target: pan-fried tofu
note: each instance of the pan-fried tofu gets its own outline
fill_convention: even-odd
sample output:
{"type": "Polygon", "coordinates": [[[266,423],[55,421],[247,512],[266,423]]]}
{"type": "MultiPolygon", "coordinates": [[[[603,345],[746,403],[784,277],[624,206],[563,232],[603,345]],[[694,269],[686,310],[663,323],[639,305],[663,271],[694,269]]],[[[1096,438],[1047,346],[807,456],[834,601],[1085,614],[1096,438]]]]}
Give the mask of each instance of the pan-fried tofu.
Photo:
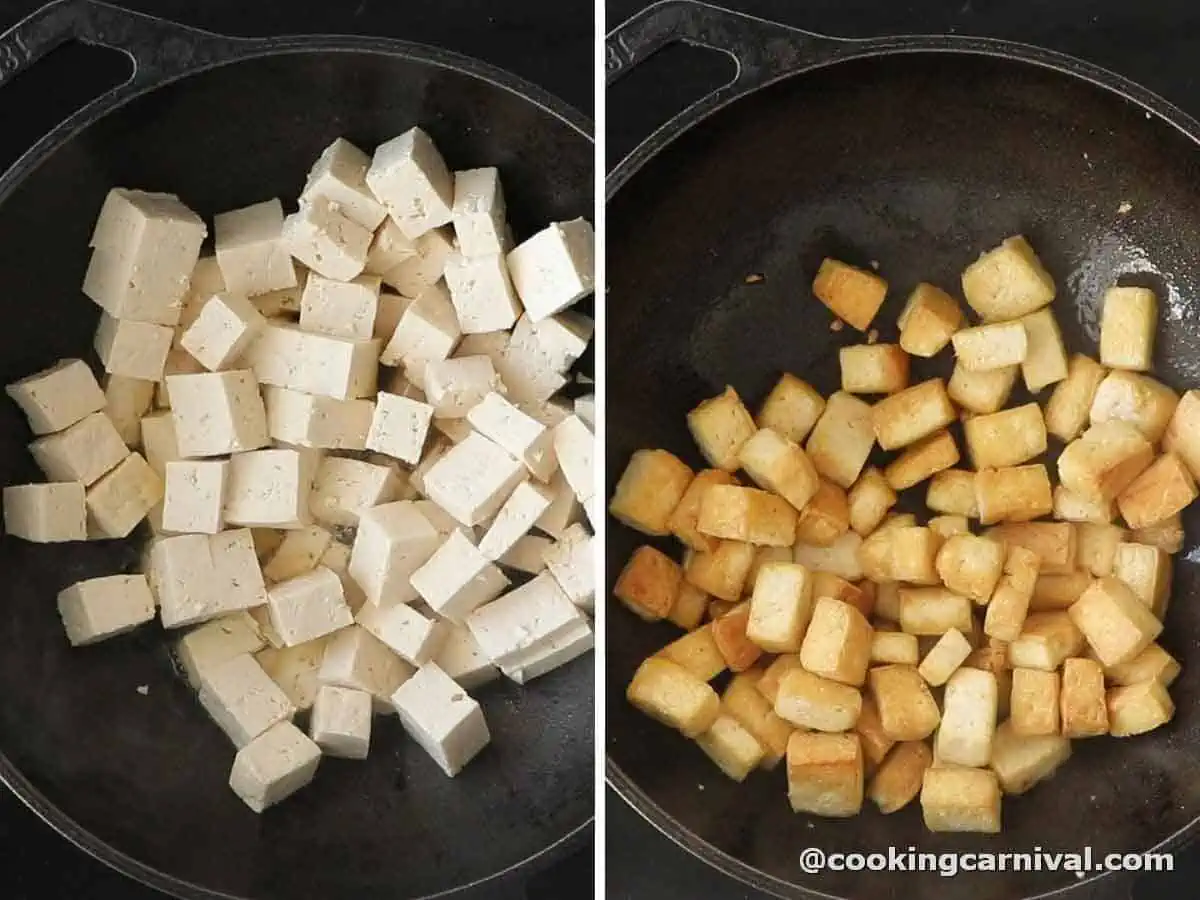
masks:
{"type": "Polygon", "coordinates": [[[883,731],[876,707],[870,697],[863,697],[861,710],[853,730],[860,736],[867,772],[871,771],[881,764],[895,742],[883,731]]]}
{"type": "Polygon", "coordinates": [[[800,446],[789,441],[770,429],[760,429],[743,444],[738,455],[738,464],[758,486],[779,495],[798,510],[803,510],[819,489],[820,483],[814,464],[800,446]]]}
{"type": "Polygon", "coordinates": [[[1058,734],[1050,735],[1024,736],[1016,733],[1010,721],[1004,721],[997,729],[993,740],[990,767],[996,775],[1005,794],[1018,795],[1026,792],[1036,784],[1052,775],[1071,755],[1071,744],[1069,739],[1058,734]]]}
{"type": "Polygon", "coordinates": [[[949,766],[932,766],[925,771],[920,798],[924,824],[932,832],[963,832],[998,833],[1001,829],[1001,791],[996,774],[990,769],[949,766]]]}
{"type": "Polygon", "coordinates": [[[825,409],[826,401],[810,384],[789,373],[784,373],[768,395],[761,408],[756,420],[758,427],[771,429],[792,442],[800,444],[806,439],[825,409]]]}
{"type": "Polygon", "coordinates": [[[1188,390],[1181,398],[1174,411],[1162,440],[1164,450],[1175,453],[1185,462],[1194,477],[1200,477],[1200,390],[1188,390]]]}
{"type": "Polygon", "coordinates": [[[710,681],[726,670],[726,663],[713,635],[713,625],[709,624],[685,635],[662,648],[655,656],[667,659],[683,668],[695,677],[705,682],[710,681]]]}
{"type": "Polygon", "coordinates": [[[1151,680],[1159,680],[1167,687],[1177,678],[1181,671],[1181,665],[1157,643],[1153,643],[1131,661],[1113,667],[1104,667],[1105,678],[1114,685],[1125,686],[1151,680]]]}
{"type": "Polygon", "coordinates": [[[793,563],[778,562],[766,564],[760,571],[754,585],[750,603],[750,612],[746,630],[747,637],[764,650],[775,653],[798,652],[813,612],[813,578],[804,566],[793,563]]]}
{"type": "Polygon", "coordinates": [[[1018,638],[1009,644],[1008,652],[1009,662],[1012,667],[1034,668],[1044,671],[1056,671],[1068,657],[1080,655],[1085,645],[1084,637],[1066,611],[1037,613],[1027,616],[1018,638]]]}
{"type": "Polygon", "coordinates": [[[1163,619],[1170,596],[1172,581],[1172,566],[1170,556],[1159,548],[1135,543],[1120,543],[1114,551],[1111,575],[1130,588],[1141,603],[1158,619],[1163,619]]]}
{"type": "Polygon", "coordinates": [[[898,497],[879,468],[870,467],[865,470],[850,489],[847,496],[850,527],[861,536],[866,536],[873,532],[883,520],[887,513],[897,503],[898,497]]]}
{"type": "Polygon", "coordinates": [[[898,743],[879,766],[871,779],[867,793],[869,798],[878,808],[881,813],[886,815],[898,811],[912,801],[920,792],[925,772],[932,763],[932,752],[924,740],[898,743]]]}
{"type": "Polygon", "coordinates": [[[845,602],[857,609],[865,616],[869,616],[873,608],[874,596],[867,596],[869,588],[873,588],[873,582],[864,581],[858,586],[830,572],[812,572],[812,597],[828,597],[845,602]]]}
{"type": "Polygon", "coordinates": [[[1158,301],[1153,291],[1147,288],[1118,286],[1108,289],[1104,295],[1101,319],[1100,350],[1101,362],[1110,368],[1140,371],[1147,371],[1151,368],[1158,315],[1158,301]]]}
{"type": "Polygon", "coordinates": [[[885,470],[885,476],[890,486],[897,491],[905,490],[956,464],[960,459],[958,447],[949,431],[943,430],[931,435],[908,447],[901,456],[889,464],[885,470]]]}
{"type": "Polygon", "coordinates": [[[1021,319],[1027,334],[1028,348],[1025,360],[1021,365],[1025,386],[1031,393],[1036,394],[1046,386],[1063,381],[1068,376],[1068,359],[1060,328],[1050,308],[1044,308],[1021,319]]]}
{"type": "Polygon", "coordinates": [[[801,663],[808,672],[845,684],[859,686],[864,682],[869,661],[872,629],[865,617],[855,608],[844,602],[827,597],[817,597],[813,605],[811,619],[804,634],[800,654],[801,663]]]}
{"type": "Polygon", "coordinates": [[[644,544],[635,551],[618,577],[613,589],[614,596],[633,612],[647,621],[657,621],[669,615],[679,591],[681,576],[680,565],[655,548],[644,544]]]}
{"type": "Polygon", "coordinates": [[[1020,321],[988,324],[960,330],[953,336],[952,341],[957,362],[969,371],[984,372],[1021,364],[1026,360],[1029,350],[1028,335],[1020,321]]]}
{"type": "Polygon", "coordinates": [[[835,541],[849,530],[849,511],[847,494],[842,488],[826,480],[822,480],[817,491],[799,514],[795,530],[795,542],[816,546],[831,546],[835,541]]]}
{"type": "Polygon", "coordinates": [[[873,631],[870,655],[870,664],[900,664],[916,666],[920,660],[917,636],[897,631],[884,631],[877,628],[873,631]]]}
{"type": "Polygon", "coordinates": [[[1059,484],[1053,489],[1053,516],[1062,521],[1081,523],[1108,524],[1116,517],[1116,501],[1081,496],[1073,493],[1059,484]]]}
{"type": "Polygon", "coordinates": [[[927,527],[944,540],[956,535],[970,534],[970,524],[966,516],[946,515],[931,518],[927,523],[927,527]]]}
{"type": "Polygon", "coordinates": [[[859,557],[862,540],[857,533],[849,531],[842,535],[829,547],[820,547],[799,543],[793,548],[793,560],[805,566],[814,572],[826,572],[850,580],[859,580],[865,576],[859,557]]]}
{"type": "Polygon", "coordinates": [[[1024,668],[1013,668],[1012,673],[1012,682],[1009,720],[1015,733],[1025,736],[1056,734],[1060,731],[1060,677],[1058,673],[1024,668]]]}
{"type": "Polygon", "coordinates": [[[1129,527],[1135,529],[1154,525],[1178,514],[1196,498],[1198,493],[1194,478],[1179,456],[1169,452],[1162,455],[1135,479],[1118,497],[1117,502],[1121,515],[1129,527]]]}
{"type": "Polygon", "coordinates": [[[900,587],[900,626],[903,632],[920,636],[940,636],[953,628],[967,634],[973,630],[971,601],[967,597],[941,587],[926,587],[922,588],[900,587]]]}
{"type": "Polygon", "coordinates": [[[819,474],[847,490],[859,476],[875,444],[876,439],[871,406],[853,395],[843,392],[837,392],[830,396],[822,414],[813,428],[806,445],[807,454],[819,474]]]}
{"type": "Polygon", "coordinates": [[[1118,548],[1127,536],[1125,530],[1115,525],[1105,524],[1079,523],[1076,528],[1078,550],[1077,555],[1077,566],[1094,576],[1101,577],[1112,574],[1113,566],[1118,548]]]}
{"type": "Polygon", "coordinates": [[[690,552],[684,567],[684,578],[691,584],[718,599],[735,604],[741,597],[756,556],[755,545],[741,542],[721,540],[714,552],[690,552]]]}
{"type": "Polygon", "coordinates": [[[891,394],[908,387],[909,371],[909,356],[897,344],[866,344],[844,347],[839,350],[842,391],[854,394],[891,394]]]}
{"type": "Polygon", "coordinates": [[[1075,571],[1078,552],[1077,529],[1073,524],[1060,522],[1033,522],[1029,523],[1010,523],[996,526],[988,530],[987,537],[1001,542],[1010,547],[1021,547],[1031,551],[1039,558],[1039,574],[1066,574],[1075,571]]]}
{"type": "Polygon", "coordinates": [[[1157,679],[1135,684],[1110,688],[1107,697],[1109,732],[1113,737],[1128,737],[1148,732],[1169,722],[1175,713],[1174,704],[1163,683],[1157,679]]]}
{"type": "Polygon", "coordinates": [[[1100,664],[1094,660],[1085,658],[1072,658],[1065,661],[1062,673],[1060,701],[1061,734],[1070,739],[1092,737],[1108,733],[1108,724],[1104,672],[1100,664]]]}
{"type": "Polygon", "coordinates": [[[963,667],[954,672],[946,683],[941,723],[936,734],[934,751],[940,765],[986,767],[991,757],[998,705],[998,688],[996,676],[991,672],[963,667]]]}
{"type": "Polygon", "coordinates": [[[796,732],[790,737],[787,754],[788,796],[793,811],[829,817],[850,817],[858,814],[862,806],[864,791],[864,760],[860,739],[857,734],[827,734],[796,732]]]}
{"type": "Polygon", "coordinates": [[[920,283],[910,294],[898,319],[900,334],[900,345],[906,353],[923,358],[933,357],[949,343],[952,336],[963,324],[963,312],[957,301],[948,293],[929,283],[920,283]]]}
{"type": "Polygon", "coordinates": [[[1037,403],[1027,404],[988,415],[973,416],[964,423],[964,434],[972,463],[976,469],[1009,467],[1019,465],[1045,453],[1047,448],[1047,434],[1042,412],[1037,403]]]}
{"type": "Polygon", "coordinates": [[[956,412],[946,392],[944,380],[935,377],[884,398],[876,403],[871,410],[871,419],[879,445],[886,450],[900,449],[916,442],[951,424],[956,419],[956,412]]]}
{"type": "Polygon", "coordinates": [[[919,741],[929,737],[939,725],[941,716],[938,706],[927,684],[914,666],[900,665],[888,665],[870,669],[868,676],[869,693],[876,706],[884,732],[895,741],[919,741]]]}
{"type": "Polygon", "coordinates": [[[1064,442],[1070,442],[1077,438],[1089,421],[1090,412],[1097,390],[1107,374],[1107,370],[1092,359],[1082,354],[1074,354],[1069,361],[1066,378],[1057,384],[1045,409],[1045,422],[1047,431],[1064,442]]]}
{"type": "Polygon", "coordinates": [[[715,485],[731,485],[737,483],[733,475],[720,469],[706,469],[696,474],[689,484],[666,521],[666,529],[688,547],[699,551],[712,552],[716,547],[718,542],[716,538],[701,532],[696,526],[704,496],[709,488],[715,485]]]}
{"type": "Polygon", "coordinates": [[[985,253],[962,273],[962,287],[967,304],[986,321],[1002,321],[1016,319],[1029,314],[1051,303],[1056,295],[1054,281],[1041,263],[1029,242],[1020,234],[1006,239],[997,247],[985,253]]]}
{"type": "Polygon", "coordinates": [[[942,540],[928,528],[918,527],[892,527],[879,529],[860,546],[858,556],[864,576],[876,582],[903,582],[921,585],[937,585],[940,580],[934,563],[942,540]]]}
{"type": "Polygon", "coordinates": [[[704,493],[697,522],[697,530],[704,534],[720,539],[741,541],[757,545],[778,546],[792,546],[796,539],[797,512],[785,499],[763,490],[732,485],[713,485],[704,493]]]}
{"type": "Polygon", "coordinates": [[[782,654],[777,657],[766,667],[758,681],[756,686],[758,690],[770,703],[773,709],[778,696],[779,687],[784,677],[792,671],[802,668],[798,654],[782,654]]]}
{"type": "Polygon", "coordinates": [[[812,285],[813,294],[839,318],[845,321],[860,332],[866,331],[883,303],[887,293],[887,282],[875,273],[858,268],[831,258],[826,258],[822,262],[812,285]]]}
{"type": "Polygon", "coordinates": [[[667,618],[674,624],[686,631],[690,632],[700,627],[708,607],[709,599],[705,592],[685,581],[681,581],[679,590],[674,603],[667,618]]]}
{"type": "Polygon", "coordinates": [[[733,676],[722,697],[724,711],[735,719],[754,736],[762,748],[761,768],[773,769],[786,755],[788,741],[795,727],[776,715],[773,710],[773,705],[757,688],[763,672],[755,670],[733,676]]]}
{"type": "Polygon", "coordinates": [[[780,682],[774,708],[776,715],[797,727],[820,732],[833,733],[849,731],[855,726],[862,708],[862,695],[857,688],[815,675],[803,669],[796,669],[787,673],[780,682]]]}
{"type": "Polygon", "coordinates": [[[889,514],[881,525],[877,528],[875,533],[879,533],[891,528],[909,528],[918,527],[918,523],[915,515],[910,513],[898,513],[894,512],[889,514]]]}
{"type": "Polygon", "coordinates": [[[947,387],[948,397],[965,410],[974,414],[988,414],[997,412],[1007,403],[1021,367],[1015,364],[985,371],[974,371],[957,361],[947,387]]]}
{"type": "Polygon", "coordinates": [[[939,638],[932,648],[928,651],[918,667],[918,671],[931,686],[938,687],[947,683],[971,653],[973,649],[966,637],[956,628],[952,628],[939,638]]]}
{"type": "Polygon", "coordinates": [[[1131,537],[1132,541],[1138,543],[1156,547],[1169,554],[1176,554],[1182,550],[1185,540],[1185,534],[1181,516],[1177,514],[1153,525],[1133,530],[1131,537]]]}
{"type": "Polygon", "coordinates": [[[944,585],[953,592],[967,596],[977,604],[983,605],[990,599],[1002,574],[1006,553],[1004,547],[996,541],[968,534],[951,536],[944,542],[936,558],[937,572],[944,585]]]}
{"type": "Polygon", "coordinates": [[[937,473],[931,479],[926,496],[926,504],[932,511],[949,515],[958,515],[970,518],[979,518],[979,511],[976,496],[976,473],[958,469],[948,469],[937,473]]]}
{"type": "Polygon", "coordinates": [[[1097,579],[1068,611],[1071,620],[1082,634],[1102,665],[1111,666],[1130,661],[1146,648],[1162,632],[1162,624],[1126,584],[1113,577],[1097,579]]]}
{"type": "Polygon", "coordinates": [[[707,731],[695,738],[696,743],[721,771],[734,781],[741,782],[762,763],[765,750],[755,736],[732,715],[720,714],[707,731]]]}
{"type": "Polygon", "coordinates": [[[665,450],[638,450],[632,457],[616,487],[609,508],[610,513],[621,522],[648,535],[659,536],[669,533],[668,520],[693,480],[693,472],[686,464],[665,450]]]}
{"type": "Polygon", "coordinates": [[[1178,405],[1179,397],[1173,390],[1149,376],[1118,370],[1109,373],[1097,387],[1089,414],[1090,423],[1094,425],[1115,421],[1127,422],[1132,425],[1151,443],[1156,443],[1162,439],[1178,405]]]}
{"type": "Polygon", "coordinates": [[[989,525],[1004,521],[1015,522],[1026,522],[1049,514],[1053,508],[1053,492],[1046,466],[1038,463],[1000,469],[988,469],[978,472],[975,480],[977,505],[981,524],[989,525]]]}
{"type": "Polygon", "coordinates": [[[1067,574],[1057,575],[1039,575],[1029,605],[1030,612],[1037,612],[1068,609],[1091,584],[1094,579],[1091,573],[1078,571],[1067,574]]]}
{"type": "Polygon", "coordinates": [[[768,563],[779,562],[793,562],[793,550],[789,547],[781,547],[759,546],[756,551],[754,562],[747,577],[744,593],[752,593],[759,574],[768,563]]]}
{"type": "Polygon", "coordinates": [[[1038,558],[1036,554],[1022,547],[1013,546],[1008,549],[1002,575],[992,596],[988,602],[983,627],[984,633],[993,639],[1012,642],[1020,636],[1028,611],[1038,574],[1038,558]]]}
{"type": "Polygon", "coordinates": [[[644,713],[693,739],[707,731],[719,716],[721,708],[720,698],[710,686],[670,660],[652,656],[640,665],[627,690],[627,700],[644,713]]]}
{"type": "Polygon", "coordinates": [[[762,649],[747,637],[747,627],[750,615],[750,608],[748,602],[736,606],[728,612],[714,619],[711,624],[713,638],[721,655],[730,671],[736,673],[744,671],[752,667],[762,654],[762,649]]]}
{"type": "Polygon", "coordinates": [[[738,454],[744,444],[756,432],[756,424],[734,388],[727,386],[723,393],[702,402],[688,414],[687,420],[692,436],[703,455],[713,467],[732,472],[739,467],[738,454]]]}

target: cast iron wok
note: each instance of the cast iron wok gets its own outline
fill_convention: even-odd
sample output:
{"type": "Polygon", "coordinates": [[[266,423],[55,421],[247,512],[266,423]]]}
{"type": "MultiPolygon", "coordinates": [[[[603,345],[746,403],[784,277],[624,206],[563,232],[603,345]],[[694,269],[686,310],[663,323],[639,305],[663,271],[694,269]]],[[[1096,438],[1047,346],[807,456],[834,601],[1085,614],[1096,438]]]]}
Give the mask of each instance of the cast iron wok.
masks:
{"type": "MultiPolygon", "coordinates": [[[[613,32],[607,45],[612,79],[671,41],[682,40],[724,51],[739,63],[736,79],[665,126],[613,170],[608,185],[607,475],[609,492],[634,449],[661,446],[701,465],[685,426],[685,412],[729,383],[757,405],[782,371],[792,371],[828,393],[838,388],[837,348],[863,339],[849,328],[837,334],[808,287],[823,255],[865,265],[878,260],[892,288],[877,321],[881,341],[896,340],[895,320],[907,291],[923,279],[957,292],[960,271],[981,252],[1014,232],[1028,235],[1059,284],[1055,308],[1072,350],[1094,350],[1101,290],[1116,279],[1156,286],[1163,297],[1155,371],[1174,388],[1200,387],[1200,125],[1148,92],[1098,68],[1033,48],[975,39],[911,38],[852,42],[823,38],[691,2],[659,3],[613,32]]],[[[757,773],[741,786],[726,780],[696,748],[630,708],[623,692],[638,663],[678,633],[670,625],[647,626],[614,603],[607,628],[608,778],[617,791],[658,828],[717,867],[777,896],[928,900],[1014,900],[1064,890],[1123,890],[1123,881],[1059,872],[992,874],[804,873],[801,850],[950,849],[1144,851],[1175,846],[1194,830],[1200,811],[1200,576],[1195,561],[1196,515],[1187,515],[1189,543],[1179,559],[1163,643],[1185,666],[1172,691],[1179,710],[1170,726],[1137,739],[1076,741],[1074,757],[1051,781],[1004,805],[1004,832],[997,836],[935,836],[924,831],[916,807],[885,818],[872,810],[843,822],[791,814],[782,771],[757,773]]],[[[609,520],[606,564],[609,586],[641,537],[609,520]]],[[[947,360],[917,369],[914,378],[948,374],[947,360]]]]}
{"type": "MultiPolygon", "coordinates": [[[[523,689],[500,684],[481,693],[494,742],[458,779],[446,779],[401,731],[395,718],[378,721],[372,758],[364,764],[325,760],[315,785],[260,818],[246,810],[226,786],[233,749],[172,671],[166,641],[156,627],[85,650],[69,650],[54,609],[55,592],[77,579],[134,569],[144,535],[128,541],[54,547],[0,539],[0,566],[6,584],[0,644],[0,776],[37,812],[77,844],[128,874],[182,898],[392,899],[447,895],[489,881],[570,842],[586,830],[592,814],[592,663],[583,659],[523,689]]],[[[295,198],[313,158],[338,134],[369,147],[418,123],[430,131],[454,167],[499,165],[519,236],[552,219],[592,214],[593,156],[589,122],[531,85],[474,61],[425,47],[371,38],[330,37],[236,40],[198,32],[100,4],[67,1],[49,6],[0,38],[0,85],[65,40],[81,40],[123,51],[136,63],[133,78],[63,123],[0,178],[0,295],[6,311],[0,374],[5,382],[89,347],[97,310],[79,293],[90,227],[106,191],[114,184],[175,191],[205,216],[272,196],[295,198]]],[[[39,479],[27,451],[28,431],[12,404],[0,404],[0,460],[4,485],[39,479]]]]}

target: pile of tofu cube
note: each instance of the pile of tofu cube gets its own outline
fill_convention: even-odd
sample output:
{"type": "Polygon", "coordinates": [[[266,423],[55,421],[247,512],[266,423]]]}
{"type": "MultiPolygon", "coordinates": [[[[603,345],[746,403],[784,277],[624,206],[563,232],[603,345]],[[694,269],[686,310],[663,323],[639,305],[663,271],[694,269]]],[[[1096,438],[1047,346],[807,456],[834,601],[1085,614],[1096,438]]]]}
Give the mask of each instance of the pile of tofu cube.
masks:
{"type": "Polygon", "coordinates": [[[667,620],[687,632],[642,663],[627,689],[630,702],[692,740],[730,777],[739,781],[786,758],[788,793],[793,810],[837,818],[859,814],[867,797],[886,815],[919,798],[925,825],[933,831],[1000,831],[1002,795],[1023,793],[1067,761],[1075,740],[1138,735],[1168,723],[1175,709],[1167,690],[1181,666],[1158,642],[1171,591],[1172,559],[1185,543],[1181,513],[1196,497],[1200,468],[1200,390],[1180,394],[1150,376],[1158,298],[1146,288],[1115,286],[1104,295],[1098,361],[1068,352],[1051,308],[1056,286],[1027,241],[1017,235],[977,259],[962,274],[962,294],[980,324],[971,325],[958,299],[928,283],[913,289],[898,319],[898,344],[881,343],[871,326],[889,290],[880,275],[827,258],[814,279],[813,294],[839,317],[831,328],[867,332],[866,342],[840,349],[841,390],[826,398],[793,374],[784,374],[753,417],[732,386],[689,412],[689,427],[708,468],[698,472],[664,448],[634,453],[608,507],[615,519],[651,537],[675,537],[684,550],[681,564],[662,542],[637,549],[615,582],[614,594],[629,610],[647,621],[667,620]],[[952,378],[912,379],[910,362],[936,358],[945,350],[955,356],[952,378]],[[893,510],[908,488],[923,492],[925,519],[893,510]],[[1006,409],[1019,376],[1030,398],[1006,409]],[[1053,437],[1062,446],[1056,465],[1043,462],[1053,437]],[[721,694],[709,683],[728,678],[721,694]]]}
{"type": "Polygon", "coordinates": [[[592,338],[592,319],[570,308],[593,291],[593,230],[585,219],[553,223],[519,244],[512,237],[497,169],[451,171],[428,134],[416,127],[367,154],[339,137],[319,157],[290,216],[277,198],[215,216],[214,255],[201,258],[207,225],[175,195],[113,188],[98,215],[83,292],[102,309],[95,341],[104,387],[83,359],[67,359],[7,387],[37,436],[29,447],[48,482],[4,488],[6,533],[33,542],[121,539],[148,518],[152,535],[142,574],[115,574],[66,586],[57,601],[71,645],[93,644],[158,618],[164,629],[182,631],[176,654],[201,703],[238,748],[229,783],[248,806],[260,812],[310,782],[322,755],[361,759],[368,753],[373,714],[398,713],[404,728],[451,777],[491,739],[480,705],[466,692],[502,675],[524,685],[592,648],[593,398],[573,368],[592,338]],[[292,722],[311,710],[308,735],[292,722]]]}

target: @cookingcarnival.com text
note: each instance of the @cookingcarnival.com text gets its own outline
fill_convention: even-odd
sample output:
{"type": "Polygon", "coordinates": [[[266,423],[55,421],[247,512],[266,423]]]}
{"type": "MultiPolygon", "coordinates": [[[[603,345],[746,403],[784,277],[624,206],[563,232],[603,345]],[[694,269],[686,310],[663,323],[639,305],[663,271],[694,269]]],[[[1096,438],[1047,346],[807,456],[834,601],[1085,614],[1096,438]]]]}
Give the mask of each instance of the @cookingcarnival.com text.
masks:
{"type": "Polygon", "coordinates": [[[1027,851],[934,852],[917,850],[914,845],[873,851],[828,851],[810,847],[802,852],[800,858],[801,870],[808,874],[827,872],[933,872],[945,877],[974,872],[1070,872],[1082,876],[1104,872],[1168,872],[1173,870],[1174,858],[1170,853],[1098,852],[1089,846],[1077,851],[1046,850],[1039,846],[1027,851]]]}

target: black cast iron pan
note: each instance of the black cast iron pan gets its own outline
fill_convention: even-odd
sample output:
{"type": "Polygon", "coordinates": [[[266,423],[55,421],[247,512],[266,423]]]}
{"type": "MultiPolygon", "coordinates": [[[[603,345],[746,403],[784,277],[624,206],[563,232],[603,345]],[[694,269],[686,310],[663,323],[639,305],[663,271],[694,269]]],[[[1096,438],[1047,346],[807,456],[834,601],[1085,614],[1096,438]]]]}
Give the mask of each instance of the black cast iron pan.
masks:
{"type": "MultiPolygon", "coordinates": [[[[226,786],[233,750],[173,672],[164,639],[154,628],[80,652],[68,649],[54,610],[55,592],[77,579],[131,569],[137,564],[140,540],[53,547],[0,539],[0,567],[6,583],[0,643],[0,777],[37,812],[76,844],[137,879],[183,899],[390,900],[455,895],[486,883],[491,897],[511,883],[504,877],[574,843],[589,827],[593,803],[592,662],[581,659],[524,689],[496,684],[481,695],[495,742],[462,775],[448,780],[400,730],[396,719],[378,720],[372,758],[364,764],[325,760],[316,784],[261,818],[247,811],[226,786]]],[[[549,220],[592,215],[593,153],[589,121],[533,86],[475,61],[431,48],[373,38],[317,37],[246,40],[215,36],[97,3],[70,1],[49,5],[0,38],[0,87],[64,41],[77,40],[118,50],[133,59],[133,77],[58,126],[0,178],[0,295],[5,322],[0,350],[0,380],[7,381],[89,347],[97,310],[79,293],[91,224],[107,189],[116,184],[177,192],[206,216],[268,197],[295,198],[312,159],[338,134],[369,147],[418,123],[430,131],[454,167],[500,166],[516,232],[526,235],[549,220]]],[[[0,477],[5,485],[39,479],[25,446],[28,431],[12,404],[0,404],[0,477]]]]}
{"type": "MultiPolygon", "coordinates": [[[[670,42],[683,41],[725,52],[738,63],[735,80],[670,121],[617,166],[608,180],[607,472],[610,491],[634,449],[663,446],[700,465],[685,425],[685,412],[729,382],[756,405],[784,369],[811,380],[826,394],[837,388],[837,347],[862,339],[849,329],[837,334],[808,287],[823,255],[865,265],[876,259],[893,288],[877,321],[882,340],[896,340],[895,318],[909,288],[924,279],[957,291],[959,273],[978,253],[1016,232],[1027,234],[1060,285],[1056,309],[1072,350],[1095,349],[1100,292],[1115,279],[1155,285],[1163,298],[1156,370],[1173,388],[1200,387],[1200,124],[1143,89],[1097,67],[1031,47],[967,38],[919,37],[858,41],[835,40],[683,0],[657,4],[612,32],[607,43],[610,82],[670,42]]],[[[1185,665],[1172,691],[1179,709],[1171,726],[1136,739],[1076,741],[1074,758],[1049,782],[1004,805],[1004,833],[995,837],[930,835],[914,807],[888,818],[872,812],[841,822],[791,814],[782,773],[756,774],[744,786],[731,783],[694,747],[630,708],[622,694],[638,663],[677,633],[670,625],[649,627],[614,605],[607,628],[608,778],[619,793],[658,828],[718,868],[779,897],[932,900],[1017,900],[1069,891],[1120,896],[1128,882],[1091,873],[932,874],[802,872],[802,849],[867,850],[915,847],[926,850],[1149,850],[1175,847],[1195,831],[1200,806],[1200,579],[1193,508],[1163,642],[1185,665]]],[[[641,538],[610,521],[606,556],[609,585],[641,538]]],[[[914,375],[947,374],[945,360],[914,375]]]]}

